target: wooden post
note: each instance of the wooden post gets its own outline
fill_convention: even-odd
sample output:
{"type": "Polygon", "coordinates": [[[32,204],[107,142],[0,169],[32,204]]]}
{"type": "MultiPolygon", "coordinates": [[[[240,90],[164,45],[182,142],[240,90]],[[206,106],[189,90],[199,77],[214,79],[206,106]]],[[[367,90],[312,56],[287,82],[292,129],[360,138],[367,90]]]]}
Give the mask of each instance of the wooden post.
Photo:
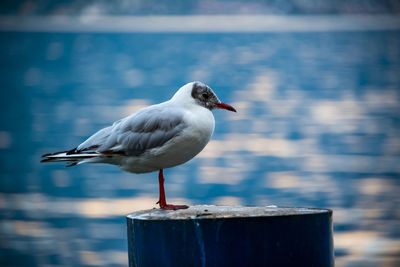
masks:
{"type": "Polygon", "coordinates": [[[264,266],[334,266],[332,227],[332,210],[323,209],[278,207],[272,206],[260,207],[221,206],[193,206],[185,210],[168,211],[156,209],[135,212],[127,216],[129,261],[129,266],[264,266]]]}

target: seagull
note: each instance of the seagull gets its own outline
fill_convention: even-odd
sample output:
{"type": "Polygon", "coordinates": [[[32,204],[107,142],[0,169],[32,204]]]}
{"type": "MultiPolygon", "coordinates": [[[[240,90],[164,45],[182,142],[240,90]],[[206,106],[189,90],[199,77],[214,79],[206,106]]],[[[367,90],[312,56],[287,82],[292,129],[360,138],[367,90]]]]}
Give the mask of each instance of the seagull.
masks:
{"type": "Polygon", "coordinates": [[[103,163],[117,165],[121,170],[138,174],[158,171],[159,187],[159,205],[161,209],[168,210],[187,209],[189,206],[167,204],[165,195],[163,170],[185,163],[200,153],[209,141],[214,131],[215,123],[214,117],[211,111],[215,109],[223,109],[236,112],[233,107],[220,101],[216,95],[210,87],[200,82],[190,82],[179,89],[169,101],[149,106],[115,122],[110,126],[99,130],[78,146],[70,150],[53,153],[43,154],[41,162],[58,162],[63,161],[67,162],[66,168],[85,163],[103,163]]]}

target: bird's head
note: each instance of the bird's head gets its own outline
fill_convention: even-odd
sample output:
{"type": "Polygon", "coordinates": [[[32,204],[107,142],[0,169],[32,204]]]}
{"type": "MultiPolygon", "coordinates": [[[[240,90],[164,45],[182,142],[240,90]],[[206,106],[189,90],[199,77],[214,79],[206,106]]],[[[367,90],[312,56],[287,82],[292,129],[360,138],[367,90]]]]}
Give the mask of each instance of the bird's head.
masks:
{"type": "Polygon", "coordinates": [[[203,83],[199,82],[192,82],[185,85],[181,88],[178,91],[173,98],[178,98],[182,96],[188,97],[190,96],[195,103],[208,109],[211,110],[218,108],[220,109],[224,109],[235,112],[237,111],[231,106],[220,101],[216,95],[211,88],[203,83]]]}

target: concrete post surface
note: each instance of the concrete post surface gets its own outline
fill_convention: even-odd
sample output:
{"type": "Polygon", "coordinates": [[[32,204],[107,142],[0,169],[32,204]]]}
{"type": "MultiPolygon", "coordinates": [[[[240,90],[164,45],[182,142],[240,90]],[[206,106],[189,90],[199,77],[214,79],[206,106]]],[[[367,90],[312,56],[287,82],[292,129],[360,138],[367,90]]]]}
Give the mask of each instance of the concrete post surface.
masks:
{"type": "Polygon", "coordinates": [[[127,216],[128,234],[129,266],[258,266],[334,266],[332,226],[332,211],[325,209],[281,207],[272,206],[260,207],[225,206],[210,206],[202,205],[183,210],[169,211],[154,209],[135,212],[127,216]]]}

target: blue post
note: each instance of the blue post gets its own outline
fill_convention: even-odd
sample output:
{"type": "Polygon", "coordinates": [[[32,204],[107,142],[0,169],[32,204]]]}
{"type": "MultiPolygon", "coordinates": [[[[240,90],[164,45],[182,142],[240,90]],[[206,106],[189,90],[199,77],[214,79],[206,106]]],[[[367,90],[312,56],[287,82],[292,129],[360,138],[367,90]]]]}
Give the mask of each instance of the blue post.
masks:
{"type": "Polygon", "coordinates": [[[186,210],[168,211],[157,209],[136,212],[127,216],[128,234],[129,266],[273,266],[334,266],[332,227],[332,210],[323,209],[274,207],[205,206],[193,206],[186,210]]]}

